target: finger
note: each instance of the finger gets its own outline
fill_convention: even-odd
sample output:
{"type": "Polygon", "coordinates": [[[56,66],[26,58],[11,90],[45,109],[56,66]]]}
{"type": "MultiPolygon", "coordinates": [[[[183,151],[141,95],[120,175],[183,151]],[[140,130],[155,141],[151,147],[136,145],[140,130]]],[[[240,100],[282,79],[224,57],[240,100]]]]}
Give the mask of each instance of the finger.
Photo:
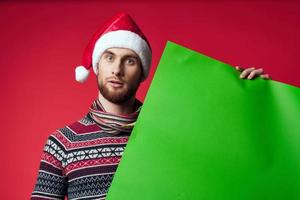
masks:
{"type": "Polygon", "coordinates": [[[252,68],[248,68],[243,71],[240,76],[240,78],[244,78],[245,77],[254,70],[256,69],[253,67],[252,68]]]}
{"type": "Polygon", "coordinates": [[[243,71],[244,69],[243,68],[239,66],[235,66],[235,69],[239,71],[243,71]]]}
{"type": "Polygon", "coordinates": [[[261,68],[259,69],[253,70],[248,77],[248,79],[252,79],[253,78],[257,76],[255,75],[261,75],[263,73],[263,69],[261,68]]]}
{"type": "Polygon", "coordinates": [[[270,79],[272,78],[268,75],[270,74],[263,74],[259,76],[262,77],[264,79],[270,79]]]}

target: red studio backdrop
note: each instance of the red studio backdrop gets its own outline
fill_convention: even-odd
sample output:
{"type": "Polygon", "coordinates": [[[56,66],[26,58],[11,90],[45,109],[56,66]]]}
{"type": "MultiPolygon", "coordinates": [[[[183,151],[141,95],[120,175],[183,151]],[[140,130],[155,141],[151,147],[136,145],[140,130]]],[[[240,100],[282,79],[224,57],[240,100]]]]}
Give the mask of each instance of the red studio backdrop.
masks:
{"type": "Polygon", "coordinates": [[[88,81],[84,84],[77,83],[74,78],[75,66],[80,65],[83,51],[94,31],[109,18],[119,12],[124,11],[130,14],[141,28],[151,43],[153,54],[152,68],[148,80],[143,83],[138,92],[137,96],[140,100],[144,99],[167,40],[175,42],[229,64],[247,67],[262,67],[275,80],[300,87],[300,53],[300,22],[299,1],[240,1],[236,0],[196,1],[123,1],[47,1],[5,1],[0,3],[0,21],[1,29],[0,33],[1,103],[1,170],[1,199],[17,200],[28,199],[36,181],[38,168],[42,150],[48,135],[54,130],[79,119],[86,114],[91,103],[97,96],[97,89],[95,76],[92,72],[88,81]]]}

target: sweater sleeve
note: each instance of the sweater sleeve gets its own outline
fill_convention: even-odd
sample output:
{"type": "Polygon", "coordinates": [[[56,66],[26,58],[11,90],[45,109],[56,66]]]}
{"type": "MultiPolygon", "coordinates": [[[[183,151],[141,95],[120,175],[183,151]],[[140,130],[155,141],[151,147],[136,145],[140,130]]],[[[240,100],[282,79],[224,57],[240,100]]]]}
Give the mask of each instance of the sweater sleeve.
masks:
{"type": "Polygon", "coordinates": [[[66,157],[66,151],[64,147],[55,136],[55,134],[51,134],[47,140],[43,151],[39,169],[38,174],[37,180],[33,191],[31,196],[31,200],[41,200],[48,199],[46,200],[53,199],[62,200],[65,198],[67,191],[67,178],[64,172],[64,161],[66,157]]]}

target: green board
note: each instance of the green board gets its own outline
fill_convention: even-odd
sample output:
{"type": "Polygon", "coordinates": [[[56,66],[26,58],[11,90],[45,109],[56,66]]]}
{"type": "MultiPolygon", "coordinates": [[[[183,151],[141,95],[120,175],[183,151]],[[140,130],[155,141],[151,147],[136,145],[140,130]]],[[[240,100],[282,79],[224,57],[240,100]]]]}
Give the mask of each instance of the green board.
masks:
{"type": "Polygon", "coordinates": [[[239,78],[239,72],[231,66],[171,42],[168,42],[145,100],[144,105],[135,126],[109,191],[107,199],[112,200],[278,200],[286,199],[291,200],[300,200],[300,89],[280,82],[258,78],[251,80],[244,80],[239,78]]]}

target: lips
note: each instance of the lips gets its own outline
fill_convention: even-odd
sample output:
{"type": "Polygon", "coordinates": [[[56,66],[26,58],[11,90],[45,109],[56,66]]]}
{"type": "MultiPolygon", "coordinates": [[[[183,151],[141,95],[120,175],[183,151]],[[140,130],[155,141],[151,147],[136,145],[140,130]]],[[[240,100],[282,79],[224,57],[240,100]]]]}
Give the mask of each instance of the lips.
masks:
{"type": "Polygon", "coordinates": [[[120,81],[116,80],[108,80],[108,84],[112,86],[113,87],[118,88],[122,87],[124,83],[120,81]]]}

